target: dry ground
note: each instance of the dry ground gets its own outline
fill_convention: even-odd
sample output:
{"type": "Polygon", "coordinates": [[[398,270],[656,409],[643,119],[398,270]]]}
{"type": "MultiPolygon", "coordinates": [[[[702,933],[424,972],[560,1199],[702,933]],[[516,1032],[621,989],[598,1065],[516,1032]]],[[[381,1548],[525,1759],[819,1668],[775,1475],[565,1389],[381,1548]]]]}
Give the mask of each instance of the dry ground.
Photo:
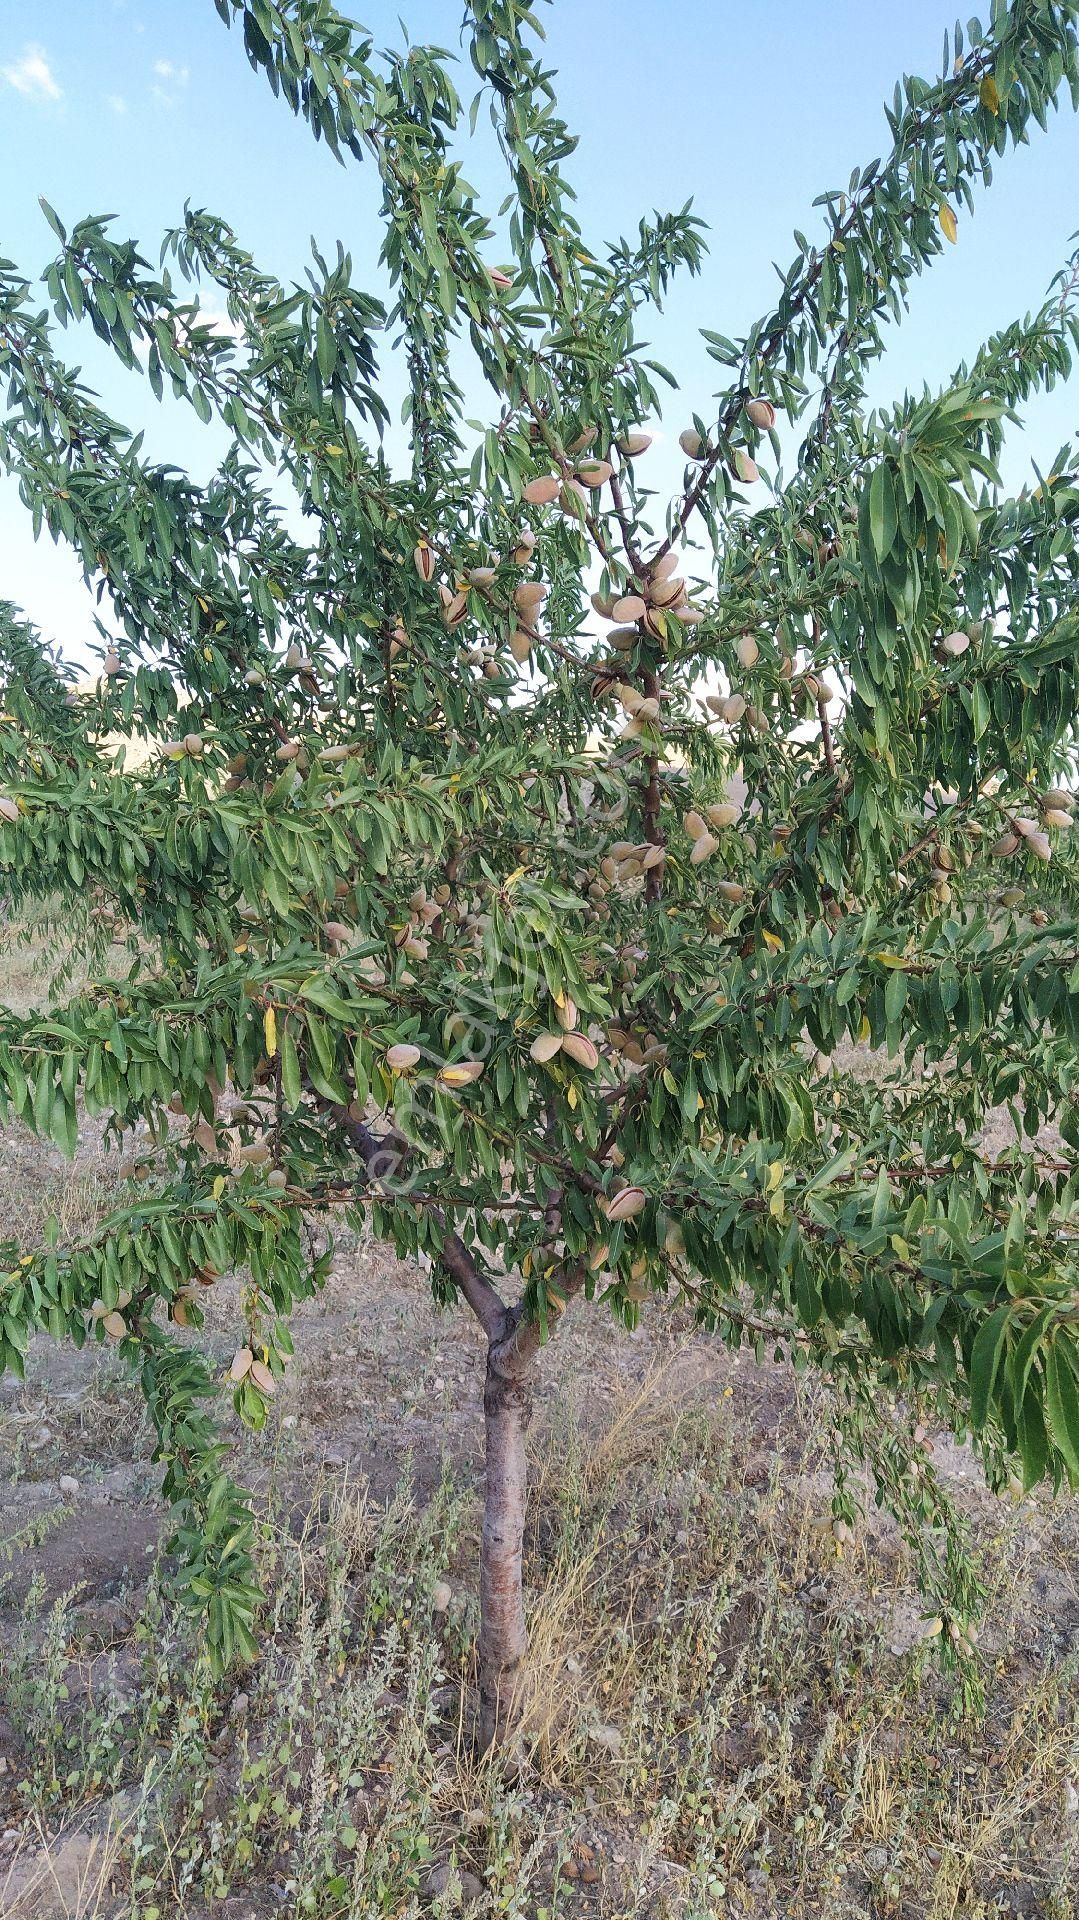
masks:
{"type": "MultiPolygon", "coordinates": [[[[940,1451],[972,1522],[991,1601],[978,1655],[988,1699],[985,1714],[965,1714],[957,1688],[918,1649],[921,1609],[892,1529],[872,1515],[841,1559],[828,1530],[827,1397],[663,1314],[630,1337],[573,1315],[545,1359],[527,1559],[534,1643],[526,1728],[511,1766],[498,1773],[471,1763],[466,1733],[474,1638],[482,1350],[469,1321],[434,1313],[425,1279],[367,1243],[343,1243],[324,1295],[296,1315],[297,1358],[260,1441],[229,1425],[237,1472],[258,1494],[265,1605],[257,1665],[214,1684],[196,1661],[196,1637],[161,1597],[161,1510],[137,1397],[111,1350],[34,1346],[25,1382],[0,1387],[0,1913],[163,1920],[315,1915],[318,1920],[471,1912],[536,1920],[592,1915],[691,1920],[724,1913],[762,1920],[979,1920],[1010,1913],[1074,1920],[1079,1912],[1079,1517],[1075,1503],[994,1504],[959,1448],[940,1451]]],[[[0,1231],[28,1239],[49,1211],[92,1218],[108,1193],[109,1171],[90,1132],[73,1170],[23,1134],[0,1134],[0,1231]]],[[[235,1347],[235,1286],[214,1288],[206,1334],[225,1361],[235,1347]]],[[[3,998],[36,992],[33,952],[3,998]]]]}

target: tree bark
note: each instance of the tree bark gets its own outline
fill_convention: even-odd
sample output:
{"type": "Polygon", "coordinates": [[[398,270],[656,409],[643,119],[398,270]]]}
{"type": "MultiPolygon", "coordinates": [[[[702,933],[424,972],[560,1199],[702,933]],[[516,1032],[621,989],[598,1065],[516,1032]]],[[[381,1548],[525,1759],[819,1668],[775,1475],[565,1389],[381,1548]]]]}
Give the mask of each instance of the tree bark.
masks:
{"type": "Polygon", "coordinates": [[[489,1346],[484,1394],[486,1475],[480,1562],[479,1699],[478,1744],[483,1753],[500,1744],[516,1717],[518,1675],[528,1647],[523,1595],[523,1546],[527,1489],[526,1437],[532,1414],[532,1390],[535,1356],[530,1342],[520,1346],[512,1335],[489,1346]]]}

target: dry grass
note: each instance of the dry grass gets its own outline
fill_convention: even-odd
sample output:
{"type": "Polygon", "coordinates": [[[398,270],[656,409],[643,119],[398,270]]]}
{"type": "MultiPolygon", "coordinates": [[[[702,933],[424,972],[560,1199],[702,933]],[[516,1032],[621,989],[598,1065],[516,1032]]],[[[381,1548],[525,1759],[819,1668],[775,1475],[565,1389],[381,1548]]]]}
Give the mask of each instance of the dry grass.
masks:
{"type": "MultiPolygon", "coordinates": [[[[769,1467],[727,1401],[710,1409],[676,1394],[664,1368],[618,1401],[597,1431],[568,1404],[551,1424],[537,1477],[528,1560],[534,1641],[516,1750],[501,1770],[473,1762],[467,1740],[474,1653],[475,1499],[448,1474],[422,1507],[407,1484],[382,1508],[360,1486],[315,1484],[300,1518],[282,1494],[267,1496],[262,1553],[267,1594],[259,1664],[219,1686],[193,1660],[188,1634],[151,1586],[103,1650],[100,1612],[69,1599],[41,1612],[31,1595],[5,1676],[2,1707],[21,1735],[18,1802],[41,1831],[54,1834],[90,1803],[126,1815],[109,1857],[109,1888],[79,1914],[199,1917],[218,1911],[353,1916],[457,1911],[435,1870],[455,1860],[483,1915],[605,1915],[697,1920],[717,1912],[844,1920],[982,1920],[1007,1912],[1074,1920],[1079,1828],[1072,1804],[1079,1767],[1078,1616],[1061,1620],[1037,1595],[1047,1551],[1075,1575],[1076,1519],[1037,1502],[1001,1513],[980,1547],[994,1595],[982,1645],[989,1706],[983,1718],[965,1718],[957,1692],[929,1663],[889,1651],[894,1603],[909,1597],[908,1572],[888,1532],[868,1530],[853,1555],[840,1561],[827,1533],[812,1404],[793,1420],[769,1467]],[[453,1587],[449,1613],[432,1615],[431,1593],[442,1578],[453,1587]]],[[[273,1483],[290,1484],[289,1430],[279,1435],[273,1483]]]]}

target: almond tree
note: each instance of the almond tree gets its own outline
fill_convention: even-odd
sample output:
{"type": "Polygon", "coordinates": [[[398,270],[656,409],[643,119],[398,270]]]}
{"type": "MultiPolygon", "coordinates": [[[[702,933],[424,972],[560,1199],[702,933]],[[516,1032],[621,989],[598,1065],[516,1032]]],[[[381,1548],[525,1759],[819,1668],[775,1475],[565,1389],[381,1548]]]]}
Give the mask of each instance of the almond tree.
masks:
{"type": "Polygon", "coordinates": [[[390,308],[356,284],[344,249],[290,289],[260,271],[224,218],[189,209],[154,268],[103,219],[51,220],[61,251],[43,274],[56,326],[90,325],[134,376],[192,406],[224,451],[208,486],[151,461],[66,362],[31,282],[0,264],[1,457],[38,529],[75,548],[101,611],[102,675],[91,692],[10,605],[0,608],[0,870],[10,906],[50,901],[92,969],[93,986],[27,1017],[0,1015],[0,1089],[8,1115],[74,1151],[80,1114],[99,1115],[123,1160],[123,1199],[86,1240],[4,1248],[0,1361],[18,1371],[30,1332],[115,1342],[142,1385],[175,1518],[176,1587],[201,1612],[214,1660],[254,1654],[257,1605],[249,1505],[226,1471],[212,1404],[230,1382],[239,1417],[259,1428],[290,1353],[289,1314],[326,1276],[338,1213],[426,1265],[436,1302],[469,1308],[487,1337],[479,1669],[481,1741],[499,1737],[526,1646],[521,1580],[529,1412],[540,1351],[566,1308],[592,1307],[597,1338],[670,1301],[725,1337],[820,1366],[834,1385],[842,1445],[833,1527],[843,1541],[857,1516],[843,1461],[862,1462],[923,1553],[923,1575],[952,1657],[968,1651],[977,1587],[925,1449],[929,1420],[975,1438],[993,1483],[1079,1482],[1079,1375],[1075,1078],[1079,1040],[1079,872],[1069,848],[1079,669],[1076,453],[1066,446],[1034,490],[1005,499],[995,469],[1006,425],[1072,366],[1079,260],[1066,265],[1039,310],[982,345],[946,386],[870,412],[864,385],[915,278],[961,231],[993,166],[1079,84],[1078,0],[995,0],[990,26],[947,39],[941,79],[903,81],[887,114],[889,149],[819,201],[815,239],[799,235],[774,308],[740,340],[705,331],[719,390],[680,417],[685,484],[666,506],[649,485],[649,429],[672,377],[641,346],[642,319],[702,257],[702,225],[686,208],[604,248],[581,234],[566,173],[575,143],[558,113],[535,14],[519,0],[470,0],[463,39],[509,175],[508,219],[496,229],[457,160],[462,113],[449,56],[428,47],[384,55],[325,0],[215,0],[257,70],[340,160],[378,170],[390,308]],[[235,1355],[224,1382],[198,1338],[202,1289],[233,1269],[244,1275],[235,1355]],[[410,464],[395,472],[381,442],[395,355],[407,381],[410,464]],[[990,1106],[1010,1113],[1015,1144],[993,1154],[980,1141],[990,1106]],[[486,431],[463,416],[478,381],[493,393],[486,431]],[[107,972],[113,941],[129,942],[131,969],[107,972]]]}

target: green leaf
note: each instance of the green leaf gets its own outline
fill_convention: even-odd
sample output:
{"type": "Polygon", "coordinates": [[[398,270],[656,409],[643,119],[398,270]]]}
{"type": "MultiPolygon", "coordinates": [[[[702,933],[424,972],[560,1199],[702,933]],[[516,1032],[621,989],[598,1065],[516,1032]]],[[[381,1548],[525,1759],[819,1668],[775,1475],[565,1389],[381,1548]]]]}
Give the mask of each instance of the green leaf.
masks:
{"type": "Polygon", "coordinates": [[[1045,1359],[1046,1395],[1045,1404],[1050,1437],[1065,1461],[1072,1479],[1079,1480],[1079,1390],[1072,1368],[1059,1346],[1063,1336],[1059,1336],[1048,1348],[1045,1359]]]}
{"type": "Polygon", "coordinates": [[[874,553],[879,563],[890,553],[895,540],[898,524],[894,487],[889,465],[883,461],[874,471],[870,482],[869,495],[870,524],[874,553]]]}
{"type": "Polygon", "coordinates": [[[976,1432],[982,1430],[986,1423],[1012,1311],[1010,1303],[997,1308],[980,1328],[973,1345],[969,1369],[971,1396],[971,1425],[976,1432]]]}

